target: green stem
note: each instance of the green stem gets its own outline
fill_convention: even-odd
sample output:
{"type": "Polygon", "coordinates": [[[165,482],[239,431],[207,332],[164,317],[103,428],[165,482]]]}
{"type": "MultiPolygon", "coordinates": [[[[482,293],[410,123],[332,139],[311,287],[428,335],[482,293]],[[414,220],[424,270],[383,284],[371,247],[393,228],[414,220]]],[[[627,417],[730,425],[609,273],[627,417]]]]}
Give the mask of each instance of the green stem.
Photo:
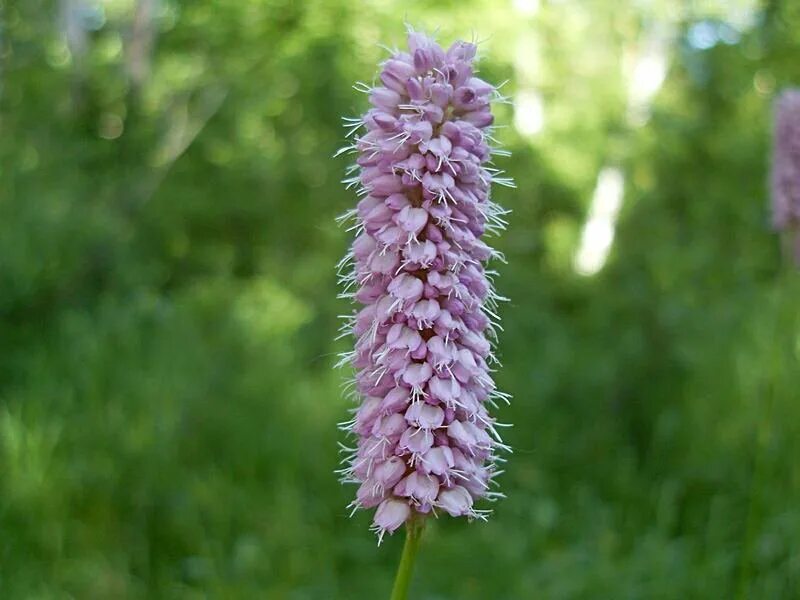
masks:
{"type": "Polygon", "coordinates": [[[424,524],[424,519],[417,520],[413,519],[407,523],[406,530],[406,537],[390,600],[407,600],[409,587],[413,570],[413,568],[424,524]]]}

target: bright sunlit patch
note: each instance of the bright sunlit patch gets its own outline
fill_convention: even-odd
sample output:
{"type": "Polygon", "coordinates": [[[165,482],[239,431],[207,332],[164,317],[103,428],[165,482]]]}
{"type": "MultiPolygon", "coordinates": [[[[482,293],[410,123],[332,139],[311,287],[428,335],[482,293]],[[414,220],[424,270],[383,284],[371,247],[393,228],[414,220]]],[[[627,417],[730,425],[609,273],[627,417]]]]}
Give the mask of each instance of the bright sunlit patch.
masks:
{"type": "Polygon", "coordinates": [[[629,123],[635,126],[642,126],[648,121],[650,114],[650,106],[653,98],[662,86],[666,77],[668,66],[668,52],[670,36],[669,30],[652,29],[640,42],[641,49],[633,57],[633,61],[629,62],[626,70],[628,94],[628,105],[627,116],[629,123]]]}
{"type": "Polygon", "coordinates": [[[515,10],[521,14],[528,16],[532,16],[539,10],[540,4],[539,0],[513,0],[513,6],[515,10]]]}
{"type": "Polygon", "coordinates": [[[531,32],[523,35],[518,38],[515,45],[514,57],[515,79],[518,85],[519,89],[526,89],[530,87],[540,80],[542,69],[541,45],[539,37],[535,33],[531,32]]]}
{"type": "Polygon", "coordinates": [[[654,94],[659,90],[664,81],[667,70],[667,58],[666,53],[663,48],[659,47],[651,52],[642,56],[636,63],[631,75],[630,86],[630,94],[633,100],[637,102],[649,101],[654,94]]]}
{"type": "Polygon", "coordinates": [[[615,167],[604,167],[599,174],[587,220],[581,233],[580,244],[574,260],[574,268],[579,274],[588,276],[596,273],[604,266],[613,242],[616,222],[622,203],[624,188],[624,176],[621,170],[615,167]]]}
{"type": "Polygon", "coordinates": [[[544,126],[544,104],[541,96],[538,92],[531,90],[519,91],[514,100],[514,126],[520,134],[533,136],[541,132],[544,126]]]}

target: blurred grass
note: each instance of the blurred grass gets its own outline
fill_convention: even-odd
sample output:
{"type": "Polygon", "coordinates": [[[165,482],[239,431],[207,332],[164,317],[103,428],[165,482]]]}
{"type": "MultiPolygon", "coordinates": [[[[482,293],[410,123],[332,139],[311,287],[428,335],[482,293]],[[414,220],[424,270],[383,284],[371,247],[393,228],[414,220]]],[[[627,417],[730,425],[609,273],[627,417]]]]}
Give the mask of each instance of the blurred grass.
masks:
{"type": "MultiPolygon", "coordinates": [[[[754,13],[736,41],[698,50],[687,41],[697,22],[724,23],[726,6],[677,10],[672,3],[544,2],[535,14],[502,3],[292,2],[161,2],[152,24],[155,49],[146,81],[138,87],[127,68],[135,3],[25,1],[3,6],[0,168],[0,598],[379,598],[387,595],[402,541],[396,535],[377,550],[365,515],[346,518],[352,491],[336,483],[336,423],[347,415],[334,358],[349,342],[332,342],[346,305],[336,299],[334,268],[348,241],[332,219],[355,200],[338,182],[346,163],[329,158],[341,142],[340,116],[364,110],[350,83],[370,78],[383,51],[375,44],[402,42],[402,19],[440,31],[445,41],[475,29],[487,39],[483,74],[494,81],[511,80],[509,92],[533,85],[545,99],[545,130],[532,140],[509,128],[498,132],[515,154],[502,165],[517,179],[518,190],[497,190],[497,200],[514,210],[510,231],[497,243],[509,262],[499,266],[501,291],[508,296],[498,381],[516,400],[499,412],[514,450],[502,479],[504,499],[487,525],[440,520],[427,531],[412,593],[423,600],[485,598],[795,598],[800,587],[800,491],[799,446],[800,280],[782,260],[767,224],[765,189],[771,97],[776,89],[799,81],[800,13],[792,2],[771,2],[754,13]],[[627,176],[625,201],[608,265],[594,278],[575,275],[572,260],[598,169],[618,164],[627,176]],[[624,59],[654,25],[670,30],[670,70],[645,126],[626,119],[624,59]],[[83,41],[65,38],[64,7],[79,9],[83,41]]],[[[511,107],[498,107],[498,123],[512,124],[511,107]]]]}

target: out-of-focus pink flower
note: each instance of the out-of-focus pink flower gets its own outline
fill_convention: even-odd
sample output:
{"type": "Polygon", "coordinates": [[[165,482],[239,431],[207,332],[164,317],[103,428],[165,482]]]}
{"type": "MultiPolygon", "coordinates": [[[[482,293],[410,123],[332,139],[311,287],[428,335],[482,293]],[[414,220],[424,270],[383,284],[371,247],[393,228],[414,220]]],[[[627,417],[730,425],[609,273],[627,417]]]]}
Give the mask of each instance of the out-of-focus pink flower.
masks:
{"type": "Polygon", "coordinates": [[[788,235],[795,261],[800,267],[800,89],[789,89],[782,92],[776,102],[772,169],[771,174],[772,218],[774,227],[788,235]]]}

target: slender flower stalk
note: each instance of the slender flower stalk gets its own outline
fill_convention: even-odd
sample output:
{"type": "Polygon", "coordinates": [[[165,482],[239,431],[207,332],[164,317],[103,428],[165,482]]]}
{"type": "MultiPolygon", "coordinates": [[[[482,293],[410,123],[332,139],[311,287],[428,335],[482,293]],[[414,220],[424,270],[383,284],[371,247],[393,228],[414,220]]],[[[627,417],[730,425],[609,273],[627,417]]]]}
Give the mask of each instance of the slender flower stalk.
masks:
{"type": "Polygon", "coordinates": [[[391,595],[390,600],[406,600],[413,570],[415,560],[424,526],[424,519],[420,519],[412,520],[407,523],[406,528],[407,532],[404,546],[391,595]]]}
{"type": "MultiPolygon", "coordinates": [[[[357,437],[356,447],[346,448],[342,480],[359,484],[352,510],[376,508],[372,527],[380,540],[407,522],[415,523],[429,513],[484,519],[490,511],[475,508],[477,499],[493,500],[503,494],[490,490],[499,472],[497,450],[507,450],[486,407],[510,398],[496,389],[489,365],[496,362],[489,339],[496,341],[498,296],[493,289],[486,261],[503,257],[481,239],[484,234],[504,229],[506,212],[490,200],[490,184],[514,185],[491,165],[492,154],[508,155],[492,147],[490,101],[502,99],[494,86],[474,76],[475,44],[458,41],[445,50],[429,37],[410,30],[407,52],[395,51],[382,65],[379,86],[357,84],[356,88],[368,94],[372,107],[361,118],[345,120],[354,142],[339,151],[358,153],[345,183],[362,197],[356,208],[342,216],[356,234],[351,250],[338,266],[344,294],[363,306],[344,323],[342,333],[356,338],[354,351],[343,354],[339,365],[351,365],[356,373],[348,391],[360,404],[352,420],[341,425],[357,437]]],[[[417,544],[413,528],[408,543],[417,544]]]]}
{"type": "Polygon", "coordinates": [[[786,239],[788,252],[800,267],[800,89],[789,89],[783,91],[776,102],[771,180],[772,194],[772,214],[774,227],[783,233],[786,239]]]}

